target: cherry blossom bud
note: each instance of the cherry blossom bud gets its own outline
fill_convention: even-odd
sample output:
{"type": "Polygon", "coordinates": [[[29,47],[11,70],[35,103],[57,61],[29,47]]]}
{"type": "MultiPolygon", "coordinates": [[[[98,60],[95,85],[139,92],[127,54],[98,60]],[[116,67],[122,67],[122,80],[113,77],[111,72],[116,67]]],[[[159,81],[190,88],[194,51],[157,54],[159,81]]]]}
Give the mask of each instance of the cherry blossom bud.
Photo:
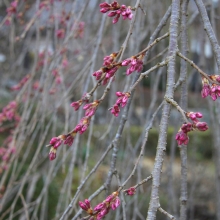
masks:
{"type": "Polygon", "coordinates": [[[189,141],[189,136],[188,138],[187,133],[184,133],[182,130],[180,131],[176,134],[175,140],[176,138],[178,145],[183,145],[181,144],[187,145],[189,141]]]}
{"type": "Polygon", "coordinates": [[[112,23],[114,24],[118,22],[120,15],[119,13],[113,20],[112,23]]]}
{"type": "Polygon", "coordinates": [[[116,104],[112,107],[111,112],[115,117],[118,117],[120,110],[119,106],[116,104]]]}
{"type": "Polygon", "coordinates": [[[106,8],[111,7],[111,5],[105,2],[103,3],[102,3],[98,6],[101,8],[103,8],[108,7],[106,8]]]}
{"type": "Polygon", "coordinates": [[[114,17],[117,13],[116,11],[112,11],[108,13],[109,18],[110,17],[114,17]]]}
{"type": "Polygon", "coordinates": [[[202,113],[198,112],[195,113],[197,118],[202,118],[203,117],[202,113]]]}
{"type": "Polygon", "coordinates": [[[203,87],[201,92],[202,98],[206,98],[209,94],[210,96],[211,91],[210,87],[206,79],[203,83],[203,87]]]}
{"type": "Polygon", "coordinates": [[[127,59],[123,61],[122,62],[122,66],[126,66],[130,64],[131,63],[131,59],[127,59]]]}
{"type": "Polygon", "coordinates": [[[125,94],[119,91],[115,93],[117,94],[116,95],[119,97],[124,95],[125,94]]]}
{"type": "Polygon", "coordinates": [[[87,199],[84,200],[84,201],[88,208],[89,207],[90,209],[91,206],[90,201],[87,199]]]}
{"type": "Polygon", "coordinates": [[[135,194],[136,190],[134,187],[130,187],[129,189],[125,190],[125,192],[126,194],[131,196],[135,194]]]}
{"type": "Polygon", "coordinates": [[[105,201],[109,203],[114,199],[114,195],[112,194],[108,196],[105,200],[105,201]]]}
{"type": "Polygon", "coordinates": [[[114,67],[110,69],[109,69],[105,72],[107,73],[106,76],[107,79],[111,78],[116,72],[118,69],[117,65],[116,67],[114,67]]]}
{"type": "Polygon", "coordinates": [[[217,98],[217,95],[215,93],[211,93],[211,97],[214,102],[217,98]]]}
{"type": "Polygon", "coordinates": [[[103,72],[103,70],[101,69],[97,71],[92,74],[92,75],[96,77],[96,80],[100,80],[102,76],[103,72]]]}
{"type": "Polygon", "coordinates": [[[197,122],[196,124],[196,128],[201,131],[206,131],[208,128],[208,126],[206,122],[197,122]]]}
{"type": "Polygon", "coordinates": [[[76,112],[82,104],[83,102],[84,101],[80,100],[79,101],[71,103],[71,105],[74,109],[76,112]]]}
{"type": "Polygon", "coordinates": [[[109,207],[108,207],[104,209],[99,212],[97,216],[97,220],[100,220],[104,218],[105,216],[106,215],[107,215],[110,209],[109,207]]]}
{"type": "Polygon", "coordinates": [[[118,196],[114,199],[114,201],[115,202],[111,203],[111,207],[113,211],[114,210],[120,205],[120,200],[118,196]]]}
{"type": "Polygon", "coordinates": [[[102,202],[103,203],[99,203],[99,204],[95,206],[94,211],[98,212],[101,211],[101,210],[106,208],[106,203],[102,202]]]}
{"type": "Polygon", "coordinates": [[[99,10],[101,11],[99,12],[105,13],[111,10],[109,9],[111,8],[103,8],[99,10]]]}
{"type": "Polygon", "coordinates": [[[88,209],[87,205],[83,202],[79,201],[79,205],[83,210],[87,211],[88,209]]]}
{"type": "Polygon", "coordinates": [[[50,145],[51,145],[56,149],[61,145],[63,140],[58,137],[53,137],[50,141],[50,145]]]}
{"type": "Polygon", "coordinates": [[[50,160],[54,160],[56,157],[56,152],[57,150],[53,147],[51,147],[49,154],[49,158],[50,160]]]}
{"type": "Polygon", "coordinates": [[[185,133],[187,133],[191,131],[192,131],[193,127],[192,129],[192,124],[190,123],[186,123],[181,126],[181,130],[185,133]]]}
{"type": "Polygon", "coordinates": [[[69,145],[67,146],[71,146],[72,145],[77,132],[75,131],[70,134],[68,134],[64,142],[64,144],[69,145]]]}

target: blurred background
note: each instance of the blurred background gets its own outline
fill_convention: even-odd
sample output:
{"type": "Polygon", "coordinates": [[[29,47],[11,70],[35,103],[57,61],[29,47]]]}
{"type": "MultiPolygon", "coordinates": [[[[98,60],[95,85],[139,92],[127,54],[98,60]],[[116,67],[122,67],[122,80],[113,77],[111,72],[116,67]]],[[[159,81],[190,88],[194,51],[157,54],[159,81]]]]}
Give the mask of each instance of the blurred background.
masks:
{"type": "MultiPolygon", "coordinates": [[[[76,193],[79,186],[100,159],[115,136],[123,113],[116,119],[108,110],[116,101],[115,91],[127,91],[135,74],[126,77],[126,67],[119,69],[109,92],[92,119],[88,130],[82,135],[77,135],[72,146],[61,146],[57,152],[57,157],[53,162],[48,159],[49,148],[45,147],[52,137],[67,133],[74,128],[83,116],[83,110],[74,111],[70,104],[78,100],[95,86],[96,80],[91,74],[102,67],[104,57],[119,51],[127,35],[131,21],[119,19],[117,24],[112,25],[112,19],[99,11],[100,0],[80,1],[81,0],[43,1],[21,0],[17,1],[1,0],[0,5],[0,145],[0,220],[11,219],[59,219],[76,193]]],[[[205,132],[191,132],[188,148],[188,220],[209,220],[220,219],[220,128],[219,99],[213,102],[209,96],[204,100],[201,96],[202,83],[200,74],[188,64],[188,107],[187,111],[203,113],[203,120],[209,124],[209,130],[205,132]]],[[[166,68],[163,67],[152,73],[137,86],[120,143],[117,160],[117,172],[123,182],[131,172],[139,154],[141,142],[147,125],[152,115],[163,100],[166,84],[166,68]]],[[[160,189],[160,205],[178,219],[179,213],[180,181],[180,162],[179,149],[175,140],[175,136],[181,125],[181,115],[173,108],[171,114],[168,132],[167,149],[160,189]]],[[[171,4],[171,0],[164,1],[156,0],[141,1],[137,11],[135,24],[123,58],[128,58],[147,47],[152,34],[171,4]]],[[[206,73],[212,75],[218,73],[213,51],[194,1],[190,1],[188,9],[188,57],[206,73]]],[[[136,184],[151,174],[153,167],[157,144],[161,111],[155,119],[146,144],[143,157],[134,175],[127,184],[127,188],[136,184]]],[[[95,172],[81,189],[66,219],[72,219],[79,210],[78,201],[87,198],[105,182],[108,175],[112,152],[110,151],[95,172]]],[[[139,187],[134,197],[125,196],[127,219],[146,219],[150,197],[151,181],[139,187]]],[[[148,60],[144,60],[144,72],[166,58],[169,40],[167,37],[152,48],[148,60]]],[[[220,0],[210,0],[204,2],[212,27],[220,43],[220,0]]],[[[105,219],[122,219],[121,206],[117,211],[110,213],[105,219]]],[[[96,100],[102,96],[105,86],[99,86],[90,101],[96,100]]],[[[105,199],[107,195],[103,192],[91,201],[94,206],[105,199]]],[[[112,178],[110,193],[118,189],[117,177],[112,178]]],[[[135,6],[136,1],[119,0],[119,4],[135,6]]],[[[158,35],[161,36],[168,31],[170,19],[158,35]]],[[[180,59],[177,57],[176,80],[178,79],[180,70],[180,59]]],[[[174,99],[179,103],[181,90],[177,88],[174,99]]],[[[166,219],[159,212],[158,219],[166,219]]],[[[75,219],[80,219],[87,214],[84,213],[75,219]]]]}

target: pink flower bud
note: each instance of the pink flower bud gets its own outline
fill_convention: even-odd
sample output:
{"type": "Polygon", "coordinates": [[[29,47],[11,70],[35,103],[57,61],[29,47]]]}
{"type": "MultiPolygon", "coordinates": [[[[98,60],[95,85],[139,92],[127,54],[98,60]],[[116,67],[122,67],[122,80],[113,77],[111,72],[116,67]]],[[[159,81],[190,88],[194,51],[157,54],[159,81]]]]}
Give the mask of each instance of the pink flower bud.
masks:
{"type": "Polygon", "coordinates": [[[112,23],[114,24],[118,22],[120,15],[121,14],[117,14],[117,16],[113,19],[112,23]]]}
{"type": "Polygon", "coordinates": [[[88,126],[88,124],[87,124],[83,126],[82,126],[80,131],[78,132],[81,134],[82,134],[87,130],[88,126]]]}
{"type": "Polygon", "coordinates": [[[118,69],[118,67],[114,67],[106,71],[107,75],[106,73],[106,78],[108,79],[112,77],[118,69]]]}
{"type": "Polygon", "coordinates": [[[185,133],[186,133],[190,132],[193,128],[192,129],[192,124],[190,123],[185,123],[187,124],[183,124],[181,127],[181,130],[185,133]]]}
{"type": "Polygon", "coordinates": [[[210,94],[213,101],[214,101],[218,98],[217,97],[216,93],[212,93],[210,94]]]}
{"type": "Polygon", "coordinates": [[[102,70],[97,70],[99,71],[94,72],[92,75],[96,77],[96,80],[100,80],[102,76],[103,72],[102,70]]]}
{"type": "Polygon", "coordinates": [[[119,106],[116,104],[112,107],[111,112],[115,117],[118,117],[120,110],[119,106]]]}
{"type": "Polygon", "coordinates": [[[50,141],[50,144],[53,145],[57,142],[58,138],[57,137],[53,137],[50,141]]]}
{"type": "Polygon", "coordinates": [[[203,117],[202,113],[198,112],[195,113],[197,118],[202,118],[203,117]]]}
{"type": "Polygon", "coordinates": [[[114,17],[117,13],[116,11],[112,11],[108,13],[109,18],[110,17],[114,17]]]}
{"type": "Polygon", "coordinates": [[[97,211],[98,212],[105,208],[106,208],[106,204],[103,202],[95,206],[94,211],[97,211]]]}
{"type": "Polygon", "coordinates": [[[71,103],[71,105],[74,109],[76,112],[82,104],[82,100],[79,100],[79,101],[71,103]]]}
{"type": "Polygon", "coordinates": [[[56,152],[57,150],[53,147],[51,147],[49,154],[49,158],[50,160],[54,160],[56,157],[56,152]]]}
{"type": "Polygon", "coordinates": [[[120,200],[118,196],[117,196],[114,201],[111,205],[112,210],[115,210],[120,204],[120,200]]]}
{"type": "Polygon", "coordinates": [[[123,61],[122,62],[122,66],[126,66],[130,64],[131,63],[131,59],[127,59],[123,61]]]}
{"type": "Polygon", "coordinates": [[[206,122],[197,122],[196,124],[196,128],[201,131],[206,131],[208,128],[208,126],[206,122]]]}
{"type": "Polygon", "coordinates": [[[105,13],[109,11],[111,9],[109,8],[104,8],[100,9],[101,14],[102,13],[105,13]]]}
{"type": "Polygon", "coordinates": [[[183,145],[181,144],[187,145],[189,140],[189,136],[188,138],[187,133],[184,133],[182,130],[180,131],[176,134],[175,140],[176,138],[178,145],[183,145]]]}
{"type": "Polygon", "coordinates": [[[118,97],[123,96],[123,93],[119,91],[117,92],[116,93],[116,94],[118,97]]]}
{"type": "Polygon", "coordinates": [[[101,8],[103,8],[108,7],[106,8],[111,7],[111,5],[105,2],[103,3],[102,3],[98,6],[101,8]]]}
{"type": "Polygon", "coordinates": [[[120,6],[118,2],[117,1],[113,1],[115,2],[111,3],[111,5],[114,9],[115,10],[119,8],[120,6]]]}
{"type": "Polygon", "coordinates": [[[90,104],[86,104],[83,108],[85,110],[89,109],[92,105],[92,103],[88,103],[90,104]]]}
{"type": "Polygon", "coordinates": [[[90,201],[87,199],[84,200],[84,201],[88,208],[92,207],[91,206],[90,201]]]}
{"type": "Polygon", "coordinates": [[[135,194],[136,190],[134,187],[130,187],[129,189],[125,190],[125,192],[126,194],[131,196],[135,194]]]}
{"type": "Polygon", "coordinates": [[[64,142],[64,144],[69,145],[67,146],[71,146],[73,144],[74,138],[73,136],[69,135],[64,142]]]}
{"type": "Polygon", "coordinates": [[[108,196],[105,200],[105,201],[109,203],[114,199],[114,195],[112,194],[108,196]]]}
{"type": "Polygon", "coordinates": [[[208,84],[204,84],[201,92],[202,98],[204,98],[208,96],[211,92],[210,87],[208,84]]]}
{"type": "Polygon", "coordinates": [[[83,210],[87,211],[88,209],[87,205],[83,202],[79,201],[79,205],[83,210]]]}

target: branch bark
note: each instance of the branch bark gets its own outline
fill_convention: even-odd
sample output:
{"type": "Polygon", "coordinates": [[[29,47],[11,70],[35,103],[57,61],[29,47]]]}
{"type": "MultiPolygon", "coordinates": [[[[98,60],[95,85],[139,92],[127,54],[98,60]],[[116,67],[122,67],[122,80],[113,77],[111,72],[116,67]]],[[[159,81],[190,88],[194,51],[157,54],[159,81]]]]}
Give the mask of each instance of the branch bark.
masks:
{"type": "MultiPolygon", "coordinates": [[[[169,117],[171,108],[169,103],[165,103],[163,108],[162,117],[160,125],[160,130],[156,156],[155,161],[154,168],[152,173],[153,177],[153,180],[151,194],[150,204],[148,212],[147,220],[152,220],[156,219],[156,215],[157,211],[160,206],[159,199],[159,189],[160,185],[161,173],[165,152],[166,151],[167,133],[169,117]]],[[[172,3],[171,15],[170,28],[169,27],[170,34],[169,45],[168,56],[171,57],[168,63],[167,78],[166,96],[172,98],[174,93],[175,75],[175,64],[177,47],[178,27],[179,16],[180,4],[180,0],[173,0],[172,3]]]]}

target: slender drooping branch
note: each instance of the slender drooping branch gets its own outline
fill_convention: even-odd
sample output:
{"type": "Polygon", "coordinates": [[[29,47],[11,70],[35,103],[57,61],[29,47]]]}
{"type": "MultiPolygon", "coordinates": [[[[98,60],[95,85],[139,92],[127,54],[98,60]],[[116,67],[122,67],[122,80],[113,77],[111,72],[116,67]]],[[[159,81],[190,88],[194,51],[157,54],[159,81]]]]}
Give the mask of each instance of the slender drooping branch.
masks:
{"type": "MultiPolygon", "coordinates": [[[[188,196],[187,191],[187,146],[183,145],[179,146],[180,150],[181,164],[181,180],[180,201],[180,220],[186,220],[187,218],[187,200],[188,196]]],[[[181,7],[181,32],[182,30],[181,38],[181,51],[184,56],[186,56],[188,51],[188,44],[187,25],[186,27],[187,21],[187,11],[189,0],[183,0],[181,7]]],[[[181,86],[181,96],[180,105],[183,109],[187,109],[188,99],[188,89],[186,81],[187,77],[187,65],[186,61],[182,59],[181,61],[180,74],[180,79],[183,79],[183,82],[181,86]]],[[[184,122],[186,118],[184,114],[183,118],[183,122],[184,122]]]]}
{"type": "Polygon", "coordinates": [[[159,206],[158,211],[159,211],[169,218],[169,219],[174,220],[175,220],[174,216],[173,216],[160,207],[159,206]]]}
{"type": "Polygon", "coordinates": [[[206,32],[212,46],[212,48],[214,52],[218,68],[218,72],[220,75],[220,47],[216,38],[215,34],[213,30],[210,22],[209,19],[205,6],[202,0],[195,0],[195,2],[198,8],[200,16],[201,16],[203,23],[204,29],[206,32]]]}
{"type": "MultiPolygon", "coordinates": [[[[169,103],[165,103],[163,108],[162,117],[160,125],[160,130],[156,156],[155,161],[154,168],[152,173],[153,177],[153,180],[151,192],[150,205],[148,210],[148,214],[147,219],[152,220],[156,219],[156,215],[157,211],[160,206],[159,197],[159,191],[161,176],[161,172],[163,164],[164,157],[166,149],[167,137],[167,133],[169,117],[171,108],[169,103]]],[[[175,75],[175,66],[177,46],[178,30],[179,13],[180,7],[180,0],[173,0],[172,3],[171,18],[169,31],[170,31],[169,47],[168,52],[168,56],[171,57],[168,63],[167,78],[166,96],[172,98],[174,93],[175,75]]]]}
{"type": "Polygon", "coordinates": [[[211,83],[214,84],[220,85],[220,83],[216,81],[213,81],[210,76],[210,75],[207,74],[196,65],[193,61],[189,59],[181,53],[180,53],[178,50],[177,55],[186,61],[194,68],[205,78],[211,83]]]}

